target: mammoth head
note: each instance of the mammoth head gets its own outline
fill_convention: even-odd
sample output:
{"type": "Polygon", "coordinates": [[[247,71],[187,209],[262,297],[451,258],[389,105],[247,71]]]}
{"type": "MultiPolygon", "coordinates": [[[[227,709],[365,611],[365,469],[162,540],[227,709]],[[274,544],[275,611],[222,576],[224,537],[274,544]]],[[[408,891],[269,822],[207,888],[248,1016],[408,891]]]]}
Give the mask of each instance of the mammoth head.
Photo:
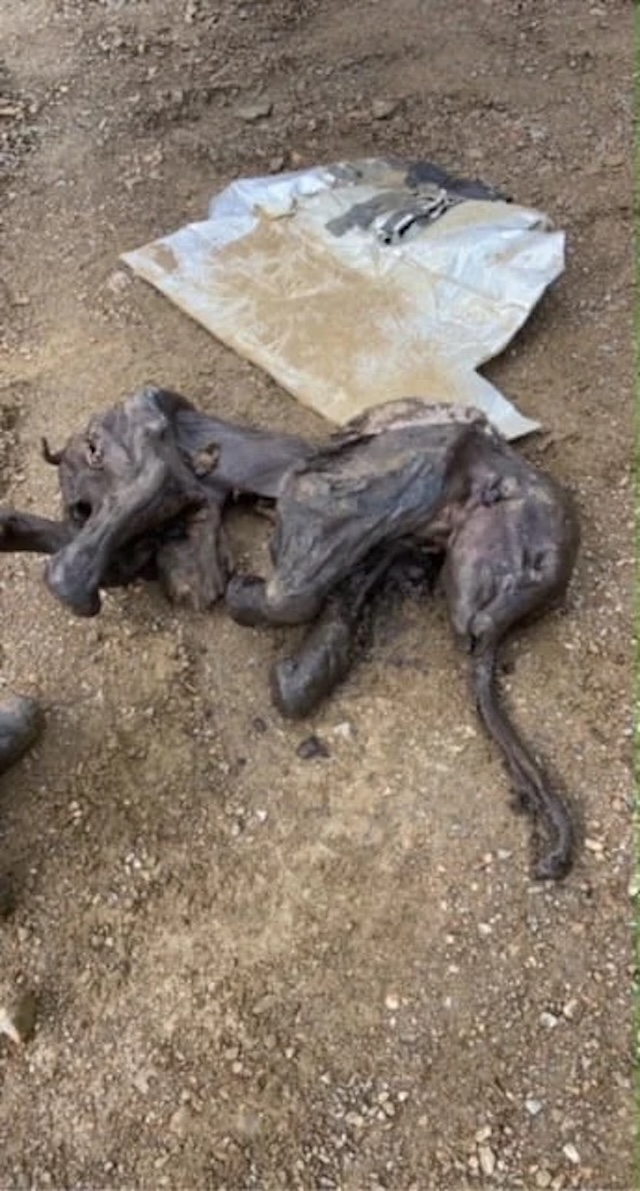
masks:
{"type": "Polygon", "coordinates": [[[92,419],[83,434],[72,436],[60,452],[55,452],[43,441],[44,459],[57,467],[65,517],[79,528],[71,543],[50,559],[46,571],[47,584],[56,595],[80,615],[95,615],[100,609],[99,587],[115,551],[123,544],[171,519],[184,510],[202,503],[202,495],[196,480],[178,448],[171,416],[171,402],[163,402],[164,391],[148,386],[121,404],[92,419]]]}

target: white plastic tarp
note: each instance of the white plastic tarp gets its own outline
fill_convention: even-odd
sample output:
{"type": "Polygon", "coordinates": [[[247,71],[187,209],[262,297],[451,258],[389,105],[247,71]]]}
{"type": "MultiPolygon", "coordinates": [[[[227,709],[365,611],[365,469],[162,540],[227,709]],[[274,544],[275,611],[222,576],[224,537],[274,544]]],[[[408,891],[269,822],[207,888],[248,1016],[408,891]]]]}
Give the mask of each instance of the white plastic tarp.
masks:
{"type": "Polygon", "coordinates": [[[212,201],[207,219],[184,227],[122,257],[130,267],[231,348],[263,368],[298,399],[339,425],[365,409],[398,397],[413,396],[480,407],[508,438],[515,439],[538,428],[538,423],[523,416],[476,369],[505,348],[564,265],[564,233],[551,230],[545,214],[498,199],[462,198],[436,186],[407,186],[407,168],[374,159],[235,182],[212,201]]]}

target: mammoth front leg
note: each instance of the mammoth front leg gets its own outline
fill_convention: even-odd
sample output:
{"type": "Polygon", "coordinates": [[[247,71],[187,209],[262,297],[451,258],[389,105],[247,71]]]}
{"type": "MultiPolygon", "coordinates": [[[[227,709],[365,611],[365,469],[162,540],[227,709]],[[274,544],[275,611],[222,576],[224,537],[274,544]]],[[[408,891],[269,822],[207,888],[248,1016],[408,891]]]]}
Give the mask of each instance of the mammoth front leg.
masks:
{"type": "Polygon", "coordinates": [[[289,718],[300,718],[311,713],[346,677],[354,664],[357,648],[364,633],[376,600],[385,591],[385,580],[393,567],[415,567],[419,563],[421,572],[432,574],[434,569],[433,556],[419,558],[417,552],[401,542],[372,554],[330,594],[318,618],[306,634],[295,652],[278,660],[271,670],[271,689],[274,702],[282,714],[289,718]]]}
{"type": "Polygon", "coordinates": [[[270,681],[273,703],[286,718],[301,718],[311,713],[335,688],[347,675],[353,664],[358,621],[349,605],[348,593],[344,589],[329,597],[319,617],[306,634],[297,651],[278,660],[272,667],[270,681]]]}
{"type": "Polygon", "coordinates": [[[272,581],[268,583],[263,579],[253,575],[241,576],[237,575],[230,580],[226,593],[226,604],[231,617],[239,624],[250,627],[296,625],[308,623],[318,615],[324,603],[325,593],[316,595],[313,591],[304,595],[281,593],[272,581]]]}
{"type": "Polygon", "coordinates": [[[184,536],[163,543],[157,551],[156,561],[159,579],[168,597],[173,603],[186,605],[197,611],[207,610],[224,594],[232,564],[231,553],[222,523],[222,511],[221,504],[209,501],[205,506],[188,515],[186,519],[184,536]]]}
{"type": "Polygon", "coordinates": [[[32,514],[18,512],[10,508],[0,509],[0,552],[21,552],[40,553],[50,555],[55,554],[72,540],[75,530],[69,522],[55,521],[32,514]]]}
{"type": "MultiPolygon", "coordinates": [[[[270,544],[270,551],[275,570],[272,576],[267,580],[255,575],[234,575],[227,588],[226,603],[230,616],[239,624],[250,627],[273,626],[295,626],[309,623],[319,615],[328,597],[348,572],[336,573],[329,550],[329,561],[323,560],[318,564],[313,553],[313,542],[320,543],[323,527],[309,516],[307,523],[307,541],[301,541],[302,536],[295,533],[283,534],[283,518],[277,508],[274,532],[270,544]]],[[[353,561],[354,567],[361,561],[361,557],[353,561]]]]}

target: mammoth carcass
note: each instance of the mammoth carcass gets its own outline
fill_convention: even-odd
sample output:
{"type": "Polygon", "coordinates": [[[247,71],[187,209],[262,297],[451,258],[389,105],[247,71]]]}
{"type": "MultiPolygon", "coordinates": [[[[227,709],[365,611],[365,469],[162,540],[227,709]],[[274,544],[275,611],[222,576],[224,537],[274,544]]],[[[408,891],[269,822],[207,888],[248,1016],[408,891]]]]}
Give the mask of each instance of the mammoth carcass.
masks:
{"type": "Polygon", "coordinates": [[[234,425],[201,413],[179,395],[151,387],[97,418],[57,454],[46,448],[46,458],[58,465],[64,517],[58,523],[4,509],[0,517],[0,549],[50,553],[45,579],[56,596],[81,615],[95,615],[100,609],[100,588],[138,578],[159,578],[171,598],[207,608],[223,594],[230,616],[244,625],[310,625],[298,649],[275,664],[271,677],[272,697],[284,716],[308,715],[343,678],[351,665],[360,622],[392,569],[417,561],[442,563],[442,582],[454,631],[470,654],[472,685],[479,715],[502,754],[518,800],[546,829],[534,871],[539,878],[560,878],[571,865],[574,837],[569,811],[506,712],[498,688],[498,656],[503,639],[516,626],[544,612],[563,597],[571,577],[579,544],[579,525],[572,497],[549,476],[532,466],[475,410],[414,399],[395,401],[364,414],[320,444],[234,425]],[[234,574],[223,522],[224,505],[238,493],[274,502],[275,523],[271,544],[272,573],[268,577],[234,574]]]}

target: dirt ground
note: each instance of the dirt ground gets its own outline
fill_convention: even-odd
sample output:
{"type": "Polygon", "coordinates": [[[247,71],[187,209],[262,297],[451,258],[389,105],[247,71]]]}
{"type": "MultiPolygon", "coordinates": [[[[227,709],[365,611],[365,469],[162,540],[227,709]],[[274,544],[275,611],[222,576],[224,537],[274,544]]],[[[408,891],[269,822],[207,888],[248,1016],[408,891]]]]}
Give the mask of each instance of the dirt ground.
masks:
{"type": "MultiPolygon", "coordinates": [[[[584,821],[585,842],[572,876],[558,889],[532,883],[528,823],[513,814],[501,762],[477,725],[467,687],[465,659],[452,642],[442,602],[398,601],[377,624],[374,645],[342,689],[309,724],[287,726],[270,707],[266,672],[286,636],[238,628],[223,615],[177,613],[151,588],[109,595],[98,621],[76,621],[51,599],[41,580],[41,559],[4,555],[0,567],[1,683],[40,696],[48,720],[42,742],[1,784],[0,859],[17,883],[18,909],[0,928],[0,995],[24,985],[39,992],[38,1033],[23,1050],[0,1039],[0,1186],[4,1188],[340,1188],[346,1191],[457,1191],[478,1186],[632,1191],[633,1173],[632,927],[633,915],[631,658],[632,518],[632,137],[633,5],[627,0],[350,0],[22,0],[0,6],[0,461],[4,501],[47,513],[57,499],[54,474],[38,458],[43,433],[57,446],[91,414],[153,378],[220,414],[311,434],[321,422],[118,265],[118,254],[204,214],[210,195],[236,176],[385,150],[426,158],[503,187],[522,202],[541,206],[568,232],[568,270],[515,344],[487,373],[547,428],[524,449],[577,492],[585,541],[567,606],[512,643],[505,682],[516,717],[563,779],[584,821]],[[313,731],[326,743],[329,757],[304,761],[297,748],[313,731]]],[[[264,562],[266,528],[235,517],[240,562],[264,562]]]]}

